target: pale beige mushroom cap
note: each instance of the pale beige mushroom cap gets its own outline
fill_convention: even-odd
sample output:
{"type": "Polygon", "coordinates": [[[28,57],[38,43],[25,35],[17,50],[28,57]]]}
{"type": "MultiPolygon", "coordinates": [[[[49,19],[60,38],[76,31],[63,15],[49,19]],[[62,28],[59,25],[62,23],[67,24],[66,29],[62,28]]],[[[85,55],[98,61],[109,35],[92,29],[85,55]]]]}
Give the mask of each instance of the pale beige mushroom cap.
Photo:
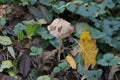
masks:
{"type": "Polygon", "coordinates": [[[61,18],[58,18],[54,20],[48,27],[48,29],[50,33],[51,34],[56,37],[59,38],[65,38],[69,36],[74,32],[74,27],[71,25],[72,24],[67,21],[61,18]]]}

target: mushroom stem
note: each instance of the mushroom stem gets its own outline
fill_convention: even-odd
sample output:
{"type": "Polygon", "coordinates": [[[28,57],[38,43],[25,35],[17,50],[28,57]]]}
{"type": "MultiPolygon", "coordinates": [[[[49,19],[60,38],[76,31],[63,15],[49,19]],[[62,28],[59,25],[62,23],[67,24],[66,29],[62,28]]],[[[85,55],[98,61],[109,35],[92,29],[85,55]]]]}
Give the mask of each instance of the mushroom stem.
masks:
{"type": "Polygon", "coordinates": [[[58,53],[58,61],[60,61],[61,52],[62,46],[62,40],[63,39],[59,38],[59,42],[58,53]]]}

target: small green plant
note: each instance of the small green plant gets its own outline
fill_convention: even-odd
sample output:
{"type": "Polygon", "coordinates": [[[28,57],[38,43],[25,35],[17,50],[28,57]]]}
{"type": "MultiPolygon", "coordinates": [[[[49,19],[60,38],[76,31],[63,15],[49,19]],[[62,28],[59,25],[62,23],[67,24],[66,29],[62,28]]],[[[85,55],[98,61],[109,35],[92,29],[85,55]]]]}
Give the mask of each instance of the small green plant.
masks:
{"type": "Polygon", "coordinates": [[[42,48],[37,48],[39,47],[32,46],[31,49],[30,55],[33,56],[35,56],[41,54],[43,50],[42,48]]]}
{"type": "Polygon", "coordinates": [[[50,3],[51,0],[39,0],[40,3],[46,5],[46,6],[50,6],[51,5],[51,1],[50,3]]]}
{"type": "Polygon", "coordinates": [[[25,37],[24,30],[28,39],[29,37],[31,39],[32,36],[35,35],[35,31],[39,28],[39,25],[38,24],[32,25],[25,25],[21,23],[19,23],[15,26],[14,30],[13,30],[16,35],[17,35],[18,39],[19,40],[21,40],[25,37]]]}
{"type": "Polygon", "coordinates": [[[33,25],[26,25],[26,28],[25,31],[28,39],[29,37],[31,39],[32,36],[35,35],[36,30],[41,26],[37,24],[33,25]]]}
{"type": "Polygon", "coordinates": [[[38,80],[51,80],[51,78],[47,75],[43,75],[45,76],[41,76],[36,79],[38,80]]]}
{"type": "Polygon", "coordinates": [[[49,33],[47,29],[43,27],[41,27],[37,29],[36,33],[42,37],[42,39],[47,40],[55,38],[50,34],[49,33]]]}
{"type": "Polygon", "coordinates": [[[15,26],[14,30],[13,30],[16,35],[17,35],[18,39],[18,40],[22,40],[24,38],[24,34],[23,30],[27,29],[26,28],[26,26],[21,23],[19,23],[15,26]]]}
{"type": "Polygon", "coordinates": [[[4,71],[4,69],[8,69],[12,67],[13,67],[12,61],[10,60],[4,60],[6,61],[2,61],[2,63],[0,67],[0,72],[4,71]]]}
{"type": "Polygon", "coordinates": [[[58,66],[56,66],[53,70],[54,73],[58,73],[66,68],[68,65],[66,61],[61,62],[63,63],[58,64],[58,66]]]}
{"type": "Polygon", "coordinates": [[[4,28],[4,27],[6,23],[6,18],[5,17],[1,17],[0,20],[0,31],[1,31],[3,35],[7,35],[7,33],[5,29],[4,28]]]}
{"type": "Polygon", "coordinates": [[[64,1],[61,1],[57,4],[52,5],[52,7],[53,11],[59,14],[59,13],[63,13],[65,9],[65,8],[60,9],[58,8],[62,6],[66,4],[65,3],[64,1]]]}
{"type": "Polygon", "coordinates": [[[32,36],[36,34],[36,30],[37,31],[38,31],[37,33],[40,34],[42,34],[40,35],[44,38],[42,39],[46,38],[44,39],[48,38],[46,39],[53,38],[49,33],[48,35],[48,32],[44,29],[40,28],[40,31],[39,31],[39,27],[41,27],[42,24],[46,24],[46,21],[43,19],[39,19],[41,20],[33,21],[35,20],[23,21],[22,23],[18,23],[14,28],[14,30],[13,30],[16,35],[17,35],[18,39],[18,40],[22,40],[25,36],[30,39],[32,39],[32,36]]]}
{"type": "Polygon", "coordinates": [[[61,71],[60,67],[55,67],[53,70],[54,73],[59,73],[61,71]]]}
{"type": "Polygon", "coordinates": [[[116,57],[112,54],[114,53],[108,53],[104,55],[103,58],[97,61],[97,64],[104,66],[112,66],[118,64],[120,62],[120,58],[114,58],[116,57]]]}
{"type": "Polygon", "coordinates": [[[2,61],[2,64],[0,66],[0,72],[5,72],[9,74],[9,75],[15,77],[13,78],[17,78],[16,72],[14,70],[14,65],[11,60],[6,60],[2,61]]]}
{"type": "Polygon", "coordinates": [[[6,18],[5,17],[1,17],[3,18],[0,18],[0,26],[4,26],[6,22],[6,18]]]}

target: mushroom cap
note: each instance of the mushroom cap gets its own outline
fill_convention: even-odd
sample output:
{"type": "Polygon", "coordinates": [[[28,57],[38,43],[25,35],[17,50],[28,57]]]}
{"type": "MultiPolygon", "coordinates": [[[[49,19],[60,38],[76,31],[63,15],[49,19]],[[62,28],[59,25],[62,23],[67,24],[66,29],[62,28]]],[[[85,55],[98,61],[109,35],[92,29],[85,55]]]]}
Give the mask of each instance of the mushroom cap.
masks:
{"type": "Polygon", "coordinates": [[[58,18],[54,20],[48,27],[48,29],[50,33],[51,34],[56,37],[59,38],[65,38],[69,36],[74,32],[74,27],[71,25],[72,24],[67,21],[61,18],[58,18]]]}

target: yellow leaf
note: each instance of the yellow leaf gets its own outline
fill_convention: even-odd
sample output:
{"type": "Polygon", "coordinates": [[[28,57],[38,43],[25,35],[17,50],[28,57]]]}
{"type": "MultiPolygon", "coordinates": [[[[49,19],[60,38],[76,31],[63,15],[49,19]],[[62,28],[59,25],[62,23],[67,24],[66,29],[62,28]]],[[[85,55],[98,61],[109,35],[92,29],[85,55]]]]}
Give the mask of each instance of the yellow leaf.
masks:
{"type": "Polygon", "coordinates": [[[67,57],[66,55],[66,59],[67,61],[73,69],[76,69],[76,63],[73,57],[69,55],[67,57]]]}
{"type": "Polygon", "coordinates": [[[79,47],[80,45],[80,52],[82,55],[82,56],[84,63],[85,68],[87,69],[89,69],[87,68],[91,66],[93,69],[96,63],[96,57],[98,50],[96,44],[96,40],[92,39],[92,38],[88,30],[86,30],[82,32],[80,36],[79,47]]]}

